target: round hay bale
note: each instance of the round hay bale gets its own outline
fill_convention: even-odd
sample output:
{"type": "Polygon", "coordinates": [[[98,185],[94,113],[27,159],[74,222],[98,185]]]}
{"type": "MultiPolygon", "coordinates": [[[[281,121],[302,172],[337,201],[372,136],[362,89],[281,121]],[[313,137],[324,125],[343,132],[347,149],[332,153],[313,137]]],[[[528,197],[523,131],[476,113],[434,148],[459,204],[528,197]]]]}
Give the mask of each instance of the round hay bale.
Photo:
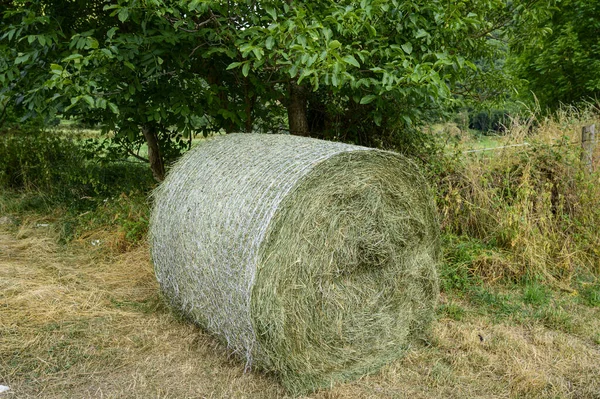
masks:
{"type": "Polygon", "coordinates": [[[295,393],[310,391],[372,372],[388,362],[399,357],[412,339],[419,336],[429,324],[439,292],[436,264],[440,256],[439,229],[432,197],[422,175],[414,164],[399,154],[350,145],[286,135],[232,134],[212,139],[190,151],[174,167],[156,193],[150,229],[151,249],[156,275],[162,289],[172,304],[199,325],[221,338],[251,366],[276,372],[286,388],[295,393]]]}

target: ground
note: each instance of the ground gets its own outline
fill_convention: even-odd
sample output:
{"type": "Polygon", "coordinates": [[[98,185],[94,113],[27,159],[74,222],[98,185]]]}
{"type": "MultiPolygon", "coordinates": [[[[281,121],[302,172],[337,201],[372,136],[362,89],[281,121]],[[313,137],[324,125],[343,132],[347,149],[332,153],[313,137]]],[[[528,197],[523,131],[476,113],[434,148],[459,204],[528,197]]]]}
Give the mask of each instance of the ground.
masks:
{"type": "MultiPolygon", "coordinates": [[[[58,244],[51,222],[31,220],[16,227],[7,223],[0,225],[0,384],[12,388],[0,398],[285,398],[286,394],[274,377],[257,372],[244,373],[244,368],[218,341],[174,314],[163,302],[150,264],[148,248],[144,245],[118,251],[108,249],[109,236],[88,236],[67,246],[58,244]]],[[[458,295],[444,293],[430,342],[409,349],[404,358],[387,366],[377,374],[310,395],[311,398],[522,398],[600,398],[600,308],[568,300],[572,293],[556,300],[568,315],[568,322],[555,315],[527,318],[503,317],[502,312],[480,311],[477,304],[458,295]]],[[[534,291],[526,296],[534,304],[538,296],[534,291]]],[[[479,306],[493,308],[489,298],[479,306]]],[[[532,305],[521,305],[521,314],[532,305]]],[[[503,298],[512,298],[508,292],[503,298]]]]}

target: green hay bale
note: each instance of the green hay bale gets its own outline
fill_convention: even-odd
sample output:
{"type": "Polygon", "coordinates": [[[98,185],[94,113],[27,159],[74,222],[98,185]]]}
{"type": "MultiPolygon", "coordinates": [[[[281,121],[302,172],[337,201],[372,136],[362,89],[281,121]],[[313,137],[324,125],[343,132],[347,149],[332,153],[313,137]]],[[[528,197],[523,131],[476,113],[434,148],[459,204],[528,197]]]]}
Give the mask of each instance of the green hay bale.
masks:
{"type": "Polygon", "coordinates": [[[400,356],[412,340],[421,336],[431,320],[439,291],[436,267],[439,257],[439,229],[431,196],[422,175],[414,164],[398,154],[343,144],[285,135],[234,134],[213,139],[186,154],[174,168],[156,193],[150,231],[152,256],[158,281],[172,304],[197,323],[224,340],[231,349],[245,359],[247,365],[276,373],[288,390],[294,393],[304,393],[370,373],[400,356]]]}

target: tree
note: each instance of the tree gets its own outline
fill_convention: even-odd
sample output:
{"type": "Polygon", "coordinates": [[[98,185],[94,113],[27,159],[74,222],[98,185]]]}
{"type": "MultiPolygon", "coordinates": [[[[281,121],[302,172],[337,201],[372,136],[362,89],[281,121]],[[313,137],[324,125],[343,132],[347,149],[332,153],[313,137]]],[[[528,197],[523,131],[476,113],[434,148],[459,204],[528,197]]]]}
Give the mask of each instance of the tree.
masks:
{"type": "MultiPolygon", "coordinates": [[[[478,69],[474,61],[490,58],[489,36],[506,22],[506,3],[499,0],[464,0],[459,2],[376,0],[322,2],[240,0],[235,2],[166,0],[60,0],[15,0],[4,6],[0,50],[0,82],[4,84],[3,101],[24,114],[60,115],[101,124],[105,132],[114,132],[114,140],[128,153],[139,157],[139,147],[148,144],[150,164],[157,180],[164,177],[164,165],[187,147],[193,134],[217,131],[278,131],[285,118],[290,132],[375,146],[397,146],[401,132],[438,115],[458,100],[454,92],[467,74],[478,69]]],[[[536,1],[512,1],[508,16],[521,12],[536,1]]]]}
{"type": "Polygon", "coordinates": [[[597,98],[600,93],[600,42],[598,38],[600,33],[600,1],[596,0],[583,1],[567,0],[558,0],[553,8],[549,9],[536,23],[538,30],[544,34],[539,37],[534,37],[515,43],[513,50],[516,56],[512,61],[516,74],[526,82],[525,87],[534,93],[543,107],[552,110],[563,104],[570,104],[592,98],[597,98]]]}
{"type": "MultiPolygon", "coordinates": [[[[192,59],[196,39],[183,30],[174,28],[169,20],[139,7],[119,7],[100,0],[93,1],[56,1],[13,2],[13,9],[4,13],[4,19],[8,21],[3,38],[8,41],[5,51],[9,60],[0,78],[11,82],[11,93],[15,104],[24,110],[25,116],[37,114],[57,114],[101,123],[103,130],[115,132],[114,140],[132,155],[139,157],[139,148],[144,141],[148,146],[148,160],[156,179],[161,181],[164,176],[164,161],[175,157],[185,145],[192,133],[209,127],[209,122],[201,118],[220,97],[205,79],[200,79],[194,70],[203,68],[203,58],[192,59]]],[[[225,124],[218,117],[228,118],[226,112],[219,108],[220,113],[213,113],[220,126],[225,124]]]]}

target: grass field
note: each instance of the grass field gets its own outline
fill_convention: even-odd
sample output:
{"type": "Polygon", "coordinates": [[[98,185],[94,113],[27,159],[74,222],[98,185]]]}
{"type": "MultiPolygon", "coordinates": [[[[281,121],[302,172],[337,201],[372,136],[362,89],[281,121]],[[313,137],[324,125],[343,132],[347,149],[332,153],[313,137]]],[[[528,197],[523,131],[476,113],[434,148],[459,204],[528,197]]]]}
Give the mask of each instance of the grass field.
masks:
{"type": "MultiPolygon", "coordinates": [[[[516,124],[506,137],[490,137],[454,130],[452,125],[438,126],[434,132],[446,146],[432,162],[430,176],[435,187],[444,239],[444,261],[440,268],[442,292],[430,341],[409,349],[404,358],[383,368],[379,373],[308,396],[315,399],[384,398],[600,398],[600,235],[597,230],[600,219],[600,174],[581,173],[576,142],[582,124],[600,120],[596,112],[564,115],[541,123],[533,136],[527,124],[516,124]],[[466,155],[465,151],[527,142],[532,146],[466,155]]],[[[154,183],[145,165],[125,162],[102,166],[67,154],[77,153],[78,141],[61,143],[51,138],[16,138],[5,150],[11,161],[0,165],[0,179],[19,187],[0,188],[0,384],[11,387],[1,398],[286,398],[286,393],[273,375],[244,371],[244,367],[221,343],[170,310],[162,299],[153,273],[145,240],[148,224],[149,202],[147,196],[154,183]]],[[[82,137],[95,138],[98,132],[86,131],[82,137]]]]}
{"type": "MultiPolygon", "coordinates": [[[[244,373],[243,364],[229,357],[227,350],[219,342],[175,315],[163,304],[149,261],[148,248],[143,244],[122,252],[103,245],[112,234],[100,231],[65,246],[58,245],[52,219],[23,221],[18,228],[5,222],[0,231],[0,382],[12,389],[1,397],[38,398],[284,398],[285,393],[272,376],[254,372],[244,373]]],[[[600,394],[600,310],[597,303],[583,301],[581,295],[548,290],[541,285],[505,287],[501,293],[485,287],[445,293],[440,304],[431,343],[409,349],[405,358],[384,368],[380,373],[309,396],[313,398],[477,398],[549,398],[599,398],[600,394]]]]}

